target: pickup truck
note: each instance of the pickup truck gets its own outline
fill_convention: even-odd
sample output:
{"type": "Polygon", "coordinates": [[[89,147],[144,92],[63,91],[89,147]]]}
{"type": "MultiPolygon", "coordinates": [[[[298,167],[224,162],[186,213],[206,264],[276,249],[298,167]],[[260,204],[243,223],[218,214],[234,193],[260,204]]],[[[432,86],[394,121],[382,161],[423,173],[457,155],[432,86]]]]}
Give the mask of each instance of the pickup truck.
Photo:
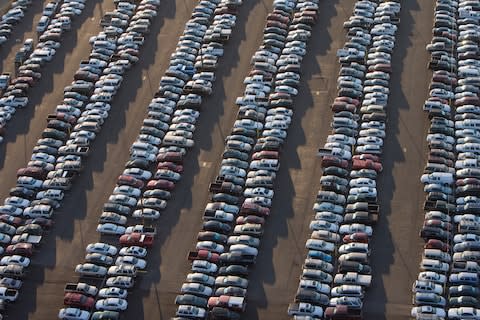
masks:
{"type": "Polygon", "coordinates": [[[65,285],[64,292],[74,292],[84,294],[89,296],[94,297],[98,294],[98,289],[94,286],[89,285],[85,283],[79,282],[81,283],[68,283],[65,285]]]}
{"type": "Polygon", "coordinates": [[[204,214],[203,220],[207,221],[212,220],[217,220],[223,222],[229,223],[233,221],[235,216],[231,213],[226,212],[222,210],[218,210],[214,211],[205,211],[204,214]]]}
{"type": "Polygon", "coordinates": [[[348,285],[359,285],[365,287],[369,287],[371,283],[372,277],[371,275],[365,275],[359,274],[355,272],[348,272],[344,274],[339,274],[335,275],[334,282],[334,284],[341,285],[345,284],[348,285]]]}
{"type": "Polygon", "coordinates": [[[198,260],[206,260],[213,263],[218,263],[220,256],[216,253],[211,252],[207,250],[200,250],[198,251],[191,251],[189,252],[187,257],[189,261],[198,260]]]}
{"type": "Polygon", "coordinates": [[[126,228],[125,234],[138,233],[144,234],[147,235],[152,235],[150,236],[156,235],[156,228],[152,227],[148,227],[143,225],[134,225],[136,226],[131,226],[126,228]]]}
{"type": "Polygon", "coordinates": [[[240,312],[244,312],[246,307],[245,298],[243,297],[230,296],[226,295],[222,295],[218,297],[210,297],[208,300],[208,306],[210,309],[216,307],[222,307],[230,309],[236,311],[240,312]]]}
{"type": "Polygon", "coordinates": [[[353,223],[361,223],[367,225],[371,225],[376,224],[378,220],[378,216],[377,214],[373,214],[366,211],[355,211],[357,212],[349,213],[345,214],[343,222],[348,224],[353,223]]]}
{"type": "Polygon", "coordinates": [[[13,244],[20,243],[29,243],[33,245],[39,245],[42,239],[42,236],[36,235],[31,235],[27,233],[24,233],[20,235],[15,235],[12,239],[11,243],[13,244]]]}
{"type": "Polygon", "coordinates": [[[456,212],[456,205],[447,202],[442,200],[437,200],[435,201],[425,201],[424,206],[424,210],[426,211],[437,210],[441,211],[445,213],[452,213],[456,212]]]}
{"type": "Polygon", "coordinates": [[[72,154],[75,155],[84,156],[88,155],[89,151],[89,147],[88,146],[68,145],[69,146],[65,145],[67,146],[63,146],[58,149],[58,154],[61,155],[68,155],[72,154]]]}
{"type": "Polygon", "coordinates": [[[366,211],[372,214],[379,214],[379,205],[367,202],[357,202],[353,204],[348,204],[345,209],[346,214],[347,213],[353,213],[359,211],[366,211]]]}
{"type": "Polygon", "coordinates": [[[233,184],[232,182],[214,182],[209,185],[209,190],[210,192],[219,193],[226,193],[234,195],[241,195],[243,190],[241,186],[233,184]]]}
{"type": "Polygon", "coordinates": [[[324,319],[328,320],[359,320],[363,319],[362,313],[362,309],[352,309],[345,305],[338,305],[335,307],[329,307],[325,309],[324,319]]]}

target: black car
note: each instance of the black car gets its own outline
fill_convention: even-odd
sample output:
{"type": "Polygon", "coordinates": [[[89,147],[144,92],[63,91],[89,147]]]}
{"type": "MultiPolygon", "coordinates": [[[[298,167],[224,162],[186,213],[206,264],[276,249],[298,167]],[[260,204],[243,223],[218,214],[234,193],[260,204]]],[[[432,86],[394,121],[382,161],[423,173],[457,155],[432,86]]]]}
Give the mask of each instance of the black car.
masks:
{"type": "Polygon", "coordinates": [[[161,189],[149,189],[151,190],[146,190],[143,195],[146,199],[148,197],[161,199],[164,200],[168,200],[171,198],[171,194],[169,191],[161,189]]]}
{"type": "Polygon", "coordinates": [[[246,295],[246,289],[245,289],[238,287],[233,286],[229,286],[227,287],[223,287],[217,288],[215,292],[215,296],[225,295],[241,297],[245,297],[246,295]]]}
{"type": "Polygon", "coordinates": [[[420,237],[424,238],[425,239],[436,239],[444,241],[452,237],[451,233],[440,228],[424,226],[421,230],[420,233],[420,237]]]}
{"type": "Polygon", "coordinates": [[[15,188],[11,188],[9,193],[11,197],[12,196],[15,196],[31,200],[32,199],[35,197],[35,193],[33,190],[23,187],[13,187],[15,188]]]}
{"type": "Polygon", "coordinates": [[[214,307],[209,313],[210,319],[221,320],[236,320],[240,319],[240,314],[226,308],[218,307],[214,307]]]}
{"type": "Polygon", "coordinates": [[[356,272],[362,274],[371,274],[371,269],[368,265],[353,261],[341,261],[338,266],[338,272],[341,273],[352,272],[356,272]]]}
{"type": "Polygon", "coordinates": [[[66,132],[51,128],[47,128],[43,130],[42,134],[42,138],[51,138],[63,141],[66,141],[67,137],[67,136],[66,132]]]}
{"type": "Polygon", "coordinates": [[[475,307],[479,304],[479,300],[473,297],[469,296],[462,296],[458,297],[451,297],[449,300],[449,306],[452,307],[475,307]]]}
{"type": "Polygon", "coordinates": [[[226,223],[218,222],[220,221],[211,220],[203,223],[203,230],[207,231],[211,231],[221,233],[226,234],[230,233],[231,229],[232,229],[230,225],[226,223]]]}
{"type": "Polygon", "coordinates": [[[137,159],[130,160],[126,163],[125,168],[139,168],[145,170],[150,170],[150,163],[147,161],[146,160],[137,158],[137,159]]]}
{"type": "Polygon", "coordinates": [[[229,158],[233,158],[238,159],[243,161],[247,161],[249,157],[249,154],[235,149],[226,149],[222,155],[222,156],[224,159],[229,158]]]}
{"type": "Polygon", "coordinates": [[[18,227],[16,231],[16,234],[19,235],[26,233],[32,235],[41,235],[43,234],[43,230],[41,226],[38,224],[26,224],[26,225],[18,227]]]}
{"type": "Polygon", "coordinates": [[[130,214],[131,210],[131,208],[115,203],[114,203],[106,202],[103,207],[103,211],[108,212],[113,212],[124,215],[126,216],[130,214]]]}
{"type": "Polygon", "coordinates": [[[480,295],[480,289],[476,287],[468,285],[462,285],[458,286],[453,286],[449,288],[449,296],[452,297],[470,296],[475,297],[479,297],[480,295]]]}
{"type": "Polygon", "coordinates": [[[224,266],[220,268],[218,274],[221,275],[231,275],[238,276],[247,277],[249,272],[247,267],[246,267],[242,265],[231,265],[227,266],[224,266]]]}
{"type": "Polygon", "coordinates": [[[220,256],[220,261],[225,264],[231,264],[250,265],[255,264],[256,260],[256,256],[254,255],[243,254],[242,252],[230,252],[228,253],[222,253],[220,256]]]}
{"type": "Polygon", "coordinates": [[[346,178],[350,175],[349,174],[348,170],[345,170],[345,169],[333,166],[329,166],[331,167],[324,168],[323,173],[326,175],[334,175],[342,178],[346,178]]]}
{"type": "Polygon", "coordinates": [[[296,302],[301,302],[310,303],[315,305],[328,306],[329,304],[329,298],[327,295],[319,293],[315,290],[299,288],[296,294],[295,299],[296,302]]]}
{"type": "Polygon", "coordinates": [[[227,242],[228,237],[225,235],[217,232],[209,231],[202,231],[198,233],[197,238],[198,241],[212,241],[217,243],[224,244],[227,242]]]}
{"type": "Polygon", "coordinates": [[[219,202],[227,202],[225,203],[236,205],[240,203],[240,197],[235,196],[225,193],[217,193],[212,196],[212,201],[219,202]]]}
{"type": "Polygon", "coordinates": [[[206,298],[199,297],[191,294],[184,294],[180,295],[177,295],[175,299],[175,304],[180,305],[191,305],[203,308],[206,308],[208,302],[206,298]]]}
{"type": "Polygon", "coordinates": [[[245,181],[243,178],[232,175],[223,175],[219,176],[216,176],[215,181],[218,182],[230,182],[236,185],[245,185],[245,181]]]}

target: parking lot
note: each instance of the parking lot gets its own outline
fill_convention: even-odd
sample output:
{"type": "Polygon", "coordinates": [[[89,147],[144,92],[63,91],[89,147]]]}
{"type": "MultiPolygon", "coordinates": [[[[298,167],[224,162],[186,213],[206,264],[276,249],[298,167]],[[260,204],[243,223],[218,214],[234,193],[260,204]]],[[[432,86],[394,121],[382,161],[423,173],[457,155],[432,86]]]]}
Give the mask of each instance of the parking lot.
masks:
{"type": "MultiPolygon", "coordinates": [[[[422,221],[423,192],[419,179],[425,162],[426,148],[424,139],[428,122],[421,107],[427,94],[430,75],[425,68],[429,58],[424,45],[430,41],[434,0],[416,0],[402,3],[397,41],[393,56],[393,69],[383,161],[384,170],[379,179],[380,220],[376,227],[372,247],[372,262],[374,280],[365,300],[365,319],[405,319],[411,310],[411,283],[416,279],[422,244],[418,234],[422,221]]],[[[282,166],[275,187],[275,197],[257,261],[249,278],[248,304],[243,319],[288,319],[287,308],[295,295],[306,250],[304,246],[321,173],[320,162],[316,154],[330,130],[331,112],[329,106],[336,94],[336,79],[339,67],[335,53],[344,43],[343,23],[351,14],[354,0],[320,1],[318,23],[314,26],[306,55],[302,64],[302,78],[299,93],[294,101],[295,113],[281,157],[282,166]]],[[[8,308],[9,319],[54,319],[62,305],[64,283],[75,281],[74,266],[83,259],[85,245],[100,239],[95,230],[100,212],[129,156],[128,148],[138,133],[148,105],[168,64],[168,60],[196,1],[163,1],[141,51],[139,62],[131,69],[112,105],[115,110],[94,143],[82,174],[77,178],[55,219],[56,224],[35,256],[19,300],[8,308]]],[[[196,144],[185,159],[185,171],[159,223],[154,247],[149,250],[148,266],[129,298],[125,319],[167,319],[175,313],[174,299],[190,267],[185,255],[193,249],[197,232],[201,229],[203,209],[209,198],[208,186],[218,171],[225,137],[234,123],[237,112],[234,100],[243,93],[243,81],[249,70],[250,58],[261,42],[264,20],[272,8],[272,0],[246,2],[240,7],[234,31],[217,70],[217,81],[212,95],[204,100],[204,108],[195,133],[196,144]]],[[[51,67],[43,73],[42,82],[31,90],[31,107],[19,111],[8,125],[5,141],[0,147],[0,196],[6,197],[15,180],[16,170],[27,163],[32,149],[46,124],[45,118],[62,99],[62,88],[69,84],[80,61],[89,55],[88,38],[101,30],[98,21],[104,12],[113,9],[113,3],[96,0],[88,3],[82,14],[72,25],[73,32],[67,33],[51,67]]],[[[14,41],[33,36],[35,23],[24,21],[0,51],[3,72],[13,70],[13,57],[21,42],[14,41]]],[[[38,2],[29,9],[30,20],[37,22],[43,3],[38,2]]]]}

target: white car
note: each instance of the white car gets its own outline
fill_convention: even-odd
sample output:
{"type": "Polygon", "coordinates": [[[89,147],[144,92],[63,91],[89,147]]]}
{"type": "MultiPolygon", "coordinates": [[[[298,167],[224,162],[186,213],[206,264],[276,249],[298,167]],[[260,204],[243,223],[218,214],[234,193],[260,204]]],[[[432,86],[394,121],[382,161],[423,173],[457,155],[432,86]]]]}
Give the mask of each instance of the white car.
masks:
{"type": "Polygon", "coordinates": [[[24,267],[28,267],[30,263],[30,259],[29,258],[18,255],[13,255],[11,256],[4,256],[0,261],[0,265],[11,265],[9,264],[19,265],[24,267]]]}
{"type": "Polygon", "coordinates": [[[120,235],[124,234],[125,230],[125,227],[123,226],[117,225],[113,223],[105,223],[101,224],[98,224],[97,227],[96,231],[102,234],[115,235],[120,235]]]}
{"type": "Polygon", "coordinates": [[[117,195],[111,195],[108,199],[109,202],[115,203],[127,206],[132,207],[136,206],[137,202],[137,199],[135,198],[120,194],[115,194],[117,195]]]}
{"type": "Polygon", "coordinates": [[[448,311],[448,319],[461,320],[476,320],[480,319],[480,309],[469,307],[461,307],[459,308],[450,308],[448,311]]]}
{"type": "Polygon", "coordinates": [[[270,189],[262,187],[257,187],[253,188],[246,188],[244,192],[244,196],[247,197],[257,197],[255,196],[265,197],[271,199],[272,199],[274,195],[274,191],[270,189]]]}
{"type": "Polygon", "coordinates": [[[147,249],[137,246],[131,246],[129,247],[124,247],[120,250],[119,255],[126,256],[131,256],[139,258],[144,258],[147,254],[147,249]]]}
{"type": "Polygon", "coordinates": [[[369,236],[372,236],[373,232],[373,231],[372,227],[361,224],[355,223],[353,224],[346,224],[341,226],[339,230],[338,230],[341,235],[350,234],[360,232],[365,233],[369,236]]]}
{"type": "Polygon", "coordinates": [[[136,198],[140,197],[141,193],[141,190],[137,188],[126,185],[122,185],[114,188],[113,193],[114,194],[122,194],[127,196],[136,198]]]}
{"type": "Polygon", "coordinates": [[[127,290],[121,288],[115,287],[110,287],[108,288],[104,288],[99,291],[98,296],[101,298],[115,298],[126,299],[128,294],[127,290]]]}
{"type": "Polygon", "coordinates": [[[181,305],[177,307],[176,316],[181,317],[204,319],[206,316],[206,310],[203,308],[201,308],[189,305],[181,305]]]}
{"type": "Polygon", "coordinates": [[[86,263],[82,264],[78,264],[75,268],[75,272],[83,276],[100,277],[104,277],[107,273],[107,269],[104,267],[100,266],[90,263],[86,263]]]}
{"type": "Polygon", "coordinates": [[[101,243],[97,242],[98,243],[93,243],[89,244],[86,248],[86,252],[89,253],[97,253],[104,254],[112,256],[114,256],[117,254],[118,250],[117,248],[111,245],[105,243],[101,243]]]}
{"type": "MultiPolygon", "coordinates": [[[[133,212],[132,215],[133,218],[142,219],[147,219],[154,220],[159,219],[160,215],[161,215],[160,211],[150,208],[144,208],[142,209],[138,209],[133,212]]],[[[165,203],[166,205],[166,201],[158,199],[156,199],[165,203]]],[[[153,198],[151,199],[155,199],[157,198],[153,198]]]]}
{"type": "Polygon", "coordinates": [[[68,307],[70,308],[61,308],[58,314],[58,318],[64,320],[88,320],[90,317],[90,312],[76,308],[72,308],[68,307]]]}
{"type": "Polygon", "coordinates": [[[444,309],[442,308],[425,305],[426,306],[413,307],[411,310],[411,316],[416,319],[420,319],[424,318],[429,319],[443,319],[446,317],[446,313],[444,309]]]}
{"type": "Polygon", "coordinates": [[[26,199],[15,196],[11,196],[13,197],[7,197],[4,202],[5,205],[13,206],[19,208],[24,209],[30,205],[30,201],[26,199]]]}
{"type": "Polygon", "coordinates": [[[125,264],[134,266],[138,269],[145,269],[147,264],[146,260],[132,256],[128,255],[124,256],[121,256],[116,259],[115,264],[115,265],[120,266],[118,265],[123,265],[125,264]]]}
{"type": "Polygon", "coordinates": [[[422,271],[424,272],[420,272],[418,276],[418,280],[430,281],[443,285],[446,283],[446,276],[438,273],[437,272],[427,271],[422,271]]]}
{"type": "Polygon", "coordinates": [[[223,245],[216,243],[212,241],[199,241],[198,243],[197,241],[196,248],[198,250],[207,250],[212,252],[219,253],[219,254],[223,253],[225,249],[223,245]]]}
{"type": "Polygon", "coordinates": [[[125,299],[117,298],[107,298],[105,299],[100,299],[96,302],[95,306],[97,310],[102,310],[119,311],[123,311],[127,309],[128,304],[126,300],[125,299]]]}
{"type": "Polygon", "coordinates": [[[216,264],[209,262],[205,260],[194,260],[192,264],[192,271],[195,272],[199,272],[209,274],[214,274],[217,272],[218,268],[216,264]]]}

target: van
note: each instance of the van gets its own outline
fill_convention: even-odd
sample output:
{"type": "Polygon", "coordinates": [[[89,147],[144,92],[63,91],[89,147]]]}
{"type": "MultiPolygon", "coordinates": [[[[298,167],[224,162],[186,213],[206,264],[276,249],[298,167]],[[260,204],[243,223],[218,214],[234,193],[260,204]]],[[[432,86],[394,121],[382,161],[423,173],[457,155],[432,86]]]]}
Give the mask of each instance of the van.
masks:
{"type": "Polygon", "coordinates": [[[413,283],[412,288],[412,292],[414,293],[421,292],[430,293],[443,294],[443,289],[441,285],[430,281],[417,280],[413,283]]]}
{"type": "Polygon", "coordinates": [[[458,225],[458,233],[463,233],[463,234],[467,233],[471,233],[475,234],[480,235],[480,223],[476,222],[461,220],[459,224],[458,225]]]}
{"type": "Polygon", "coordinates": [[[46,218],[50,219],[52,216],[53,212],[53,208],[49,205],[44,205],[40,204],[42,205],[36,205],[32,207],[28,207],[24,209],[23,216],[26,218],[46,218]]]}
{"type": "Polygon", "coordinates": [[[438,260],[433,259],[423,258],[420,264],[420,270],[423,271],[432,271],[442,273],[447,273],[449,269],[449,264],[438,260]]]}
{"type": "Polygon", "coordinates": [[[452,268],[451,272],[472,272],[476,273],[480,272],[480,267],[476,261],[454,261],[452,264],[452,268]]]}
{"type": "Polygon", "coordinates": [[[453,175],[452,173],[440,172],[432,172],[434,173],[427,174],[423,174],[421,177],[421,182],[425,184],[432,184],[430,183],[439,184],[452,184],[454,181],[453,175]]]}
{"type": "Polygon", "coordinates": [[[49,17],[46,16],[42,16],[38,22],[36,29],[37,32],[40,33],[44,32],[46,29],[49,23],[49,17]]]}
{"type": "Polygon", "coordinates": [[[478,286],[479,280],[478,274],[475,272],[461,272],[457,273],[454,273],[450,274],[449,281],[450,285],[463,285],[461,284],[467,285],[478,286]]]}

